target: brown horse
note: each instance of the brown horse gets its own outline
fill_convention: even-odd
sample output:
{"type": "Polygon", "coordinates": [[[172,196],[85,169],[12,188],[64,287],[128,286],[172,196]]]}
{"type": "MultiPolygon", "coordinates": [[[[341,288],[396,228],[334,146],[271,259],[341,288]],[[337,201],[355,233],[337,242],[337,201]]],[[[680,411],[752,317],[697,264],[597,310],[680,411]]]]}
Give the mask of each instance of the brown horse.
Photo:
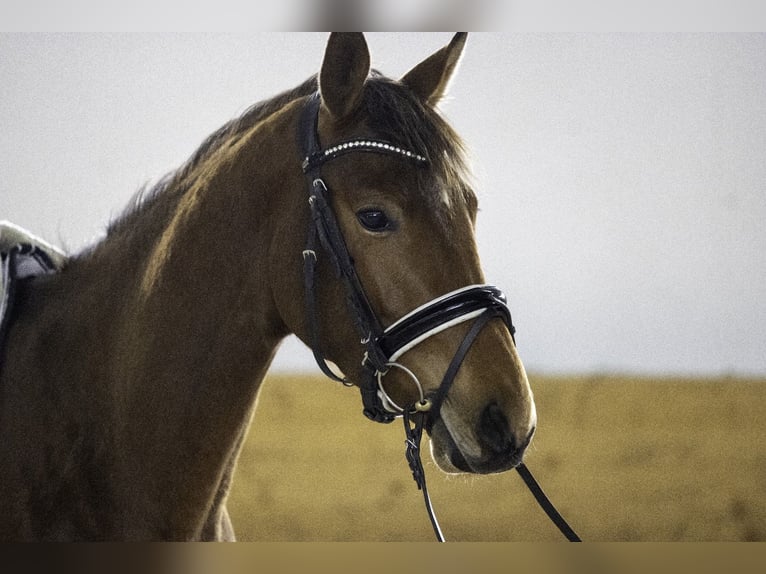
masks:
{"type": "Polygon", "coordinates": [[[464,296],[484,281],[473,234],[478,202],[467,181],[462,143],[436,110],[460,58],[467,37],[462,33],[396,82],[370,70],[369,52],[362,34],[332,34],[318,75],[296,88],[257,105],[210,136],[187,163],[138,200],[93,248],[70,258],[59,272],[27,280],[18,286],[13,319],[0,359],[0,539],[190,540],[234,538],[225,503],[240,447],[255,407],[258,390],[280,341],[292,332],[335,365],[355,384],[369,379],[370,364],[381,385],[367,398],[385,413],[436,395],[446,370],[453,365],[453,380],[428,421],[433,459],[445,472],[500,472],[519,465],[537,420],[530,386],[505,321],[491,320],[471,335],[474,316],[498,302],[495,291],[469,315],[465,312],[395,346],[397,356],[369,357],[370,335],[360,345],[358,305],[349,305],[348,270],[341,255],[329,253],[326,223],[320,226],[316,248],[306,248],[307,229],[314,229],[316,196],[308,203],[310,185],[322,185],[354,278],[383,330],[430,301],[443,311],[447,300],[470,306],[464,296]],[[298,130],[307,116],[327,159],[307,158],[298,130]],[[470,334],[472,341],[458,366],[451,361],[470,334]],[[305,173],[321,164],[322,178],[307,182],[305,173]],[[311,279],[304,277],[305,259],[317,263],[311,279]],[[314,102],[317,116],[306,115],[309,103],[314,102]]]}

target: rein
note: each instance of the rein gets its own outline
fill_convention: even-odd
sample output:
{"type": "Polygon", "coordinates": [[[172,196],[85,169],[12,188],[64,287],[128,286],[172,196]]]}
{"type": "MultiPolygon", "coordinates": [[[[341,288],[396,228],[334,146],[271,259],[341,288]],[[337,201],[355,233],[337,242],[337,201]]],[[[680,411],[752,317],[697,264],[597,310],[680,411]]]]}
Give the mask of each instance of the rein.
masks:
{"type": "MultiPolygon", "coordinates": [[[[443,295],[410,312],[387,328],[383,328],[366,295],[345,242],[330,202],[328,187],[321,177],[321,165],[350,152],[376,153],[396,156],[421,168],[427,165],[428,159],[416,152],[385,141],[369,138],[355,138],[322,150],[318,137],[318,119],[321,102],[319,93],[315,93],[307,102],[300,119],[298,137],[303,156],[302,167],[309,185],[310,224],[306,245],[303,252],[305,301],[313,354],[318,365],[325,375],[348,386],[354,385],[331,370],[321,347],[316,301],[315,278],[317,259],[317,246],[321,245],[346,291],[346,299],[363,347],[364,374],[359,384],[365,417],[377,422],[389,423],[399,417],[403,419],[406,437],[406,458],[418,488],[423,494],[426,508],[438,541],[443,542],[444,538],[430,502],[420,454],[422,431],[434,422],[465,357],[482,329],[490,320],[498,318],[504,322],[515,344],[515,331],[505,297],[501,290],[491,285],[471,285],[443,295]],[[447,369],[436,393],[431,397],[426,396],[416,375],[395,360],[404,353],[428,338],[455,325],[472,320],[474,321],[447,369]],[[392,368],[403,369],[418,387],[420,397],[414,404],[404,407],[397,405],[386,393],[381,381],[392,368]]],[[[525,465],[521,463],[516,468],[540,505],[554,523],[571,542],[580,540],[545,495],[525,465]]]]}

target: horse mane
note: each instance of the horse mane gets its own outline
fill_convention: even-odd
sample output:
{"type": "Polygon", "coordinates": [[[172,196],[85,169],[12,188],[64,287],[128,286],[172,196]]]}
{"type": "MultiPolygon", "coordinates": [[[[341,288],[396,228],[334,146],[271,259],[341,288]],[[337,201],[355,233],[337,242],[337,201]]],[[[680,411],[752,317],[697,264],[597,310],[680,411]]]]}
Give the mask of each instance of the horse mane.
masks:
{"type": "Polygon", "coordinates": [[[163,198],[170,196],[178,199],[188,188],[196,168],[225,144],[240,136],[260,121],[266,118],[294,100],[314,93],[318,88],[318,76],[314,75],[295,88],[285,91],[274,97],[254,104],[238,117],[233,119],[208,136],[186,162],[178,169],[167,174],[151,187],[145,186],[138,190],[126,210],[108,226],[107,236],[118,233],[131,225],[135,217],[139,215],[149,206],[163,198]]]}
{"type": "MultiPolygon", "coordinates": [[[[468,182],[468,171],[463,141],[436,110],[423,104],[412,92],[400,83],[373,70],[367,81],[362,102],[364,117],[375,136],[416,151],[427,158],[430,169],[424,170],[419,187],[424,201],[437,210],[468,200],[472,193],[468,182]]],[[[255,104],[208,136],[187,161],[178,169],[167,174],[151,187],[145,186],[137,191],[127,209],[108,226],[107,237],[129,229],[141,213],[149,206],[161,200],[175,202],[191,185],[196,169],[208,158],[224,145],[241,136],[257,124],[294,100],[311,95],[318,89],[318,75],[313,75],[297,87],[255,104]]]]}

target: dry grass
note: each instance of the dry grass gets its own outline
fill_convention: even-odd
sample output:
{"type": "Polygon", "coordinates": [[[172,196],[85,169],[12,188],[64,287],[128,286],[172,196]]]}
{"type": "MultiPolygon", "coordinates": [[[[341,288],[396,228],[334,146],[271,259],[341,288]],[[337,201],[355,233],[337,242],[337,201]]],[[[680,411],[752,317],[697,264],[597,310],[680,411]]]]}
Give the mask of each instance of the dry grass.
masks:
{"type": "MultiPolygon", "coordinates": [[[[557,507],[586,541],[766,540],[766,381],[720,380],[655,380],[618,377],[558,378],[532,377],[539,417],[538,431],[525,461],[557,507]]],[[[239,540],[366,540],[430,541],[433,537],[423,504],[405,462],[402,424],[380,425],[369,422],[361,415],[359,393],[313,376],[270,376],[261,393],[257,412],[240,461],[229,506],[239,540]]],[[[446,476],[425,455],[424,460],[433,503],[448,541],[556,541],[562,538],[536,504],[515,472],[490,476],[446,476]]]]}

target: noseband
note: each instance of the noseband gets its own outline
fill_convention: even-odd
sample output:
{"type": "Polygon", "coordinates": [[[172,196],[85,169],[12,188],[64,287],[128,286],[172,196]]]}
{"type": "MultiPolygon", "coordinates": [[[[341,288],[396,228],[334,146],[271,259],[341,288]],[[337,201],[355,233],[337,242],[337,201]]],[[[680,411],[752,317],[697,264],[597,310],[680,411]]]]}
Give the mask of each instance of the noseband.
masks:
{"type": "MultiPolygon", "coordinates": [[[[382,326],[365,293],[331,205],[328,188],[321,176],[321,167],[326,163],[349,153],[371,153],[395,156],[420,168],[427,167],[428,159],[417,152],[386,141],[370,138],[356,138],[322,149],[318,137],[318,120],[321,101],[318,92],[310,97],[301,115],[298,136],[303,155],[302,167],[308,181],[311,218],[306,246],[303,252],[305,299],[313,354],[318,365],[325,375],[348,386],[353,385],[331,369],[321,348],[315,290],[315,275],[319,242],[345,288],[347,302],[360,338],[362,363],[364,374],[359,384],[365,417],[377,422],[389,423],[399,416],[403,417],[407,439],[407,459],[418,487],[423,493],[427,510],[438,540],[444,540],[430,504],[418,447],[424,426],[432,426],[438,418],[441,407],[464,359],[478,335],[491,319],[498,318],[506,325],[515,344],[515,331],[504,293],[492,285],[470,285],[445,294],[413,310],[386,328],[382,326]],[[449,328],[471,320],[473,322],[448,367],[436,392],[427,397],[415,373],[395,361],[402,355],[427,339],[449,328]],[[412,405],[398,406],[388,395],[383,386],[383,378],[393,368],[400,369],[412,379],[419,391],[419,398],[412,405]]],[[[522,463],[517,469],[543,508],[570,540],[561,523],[576,537],[547,499],[522,463]],[[545,506],[546,501],[561,522],[545,506]]]]}

